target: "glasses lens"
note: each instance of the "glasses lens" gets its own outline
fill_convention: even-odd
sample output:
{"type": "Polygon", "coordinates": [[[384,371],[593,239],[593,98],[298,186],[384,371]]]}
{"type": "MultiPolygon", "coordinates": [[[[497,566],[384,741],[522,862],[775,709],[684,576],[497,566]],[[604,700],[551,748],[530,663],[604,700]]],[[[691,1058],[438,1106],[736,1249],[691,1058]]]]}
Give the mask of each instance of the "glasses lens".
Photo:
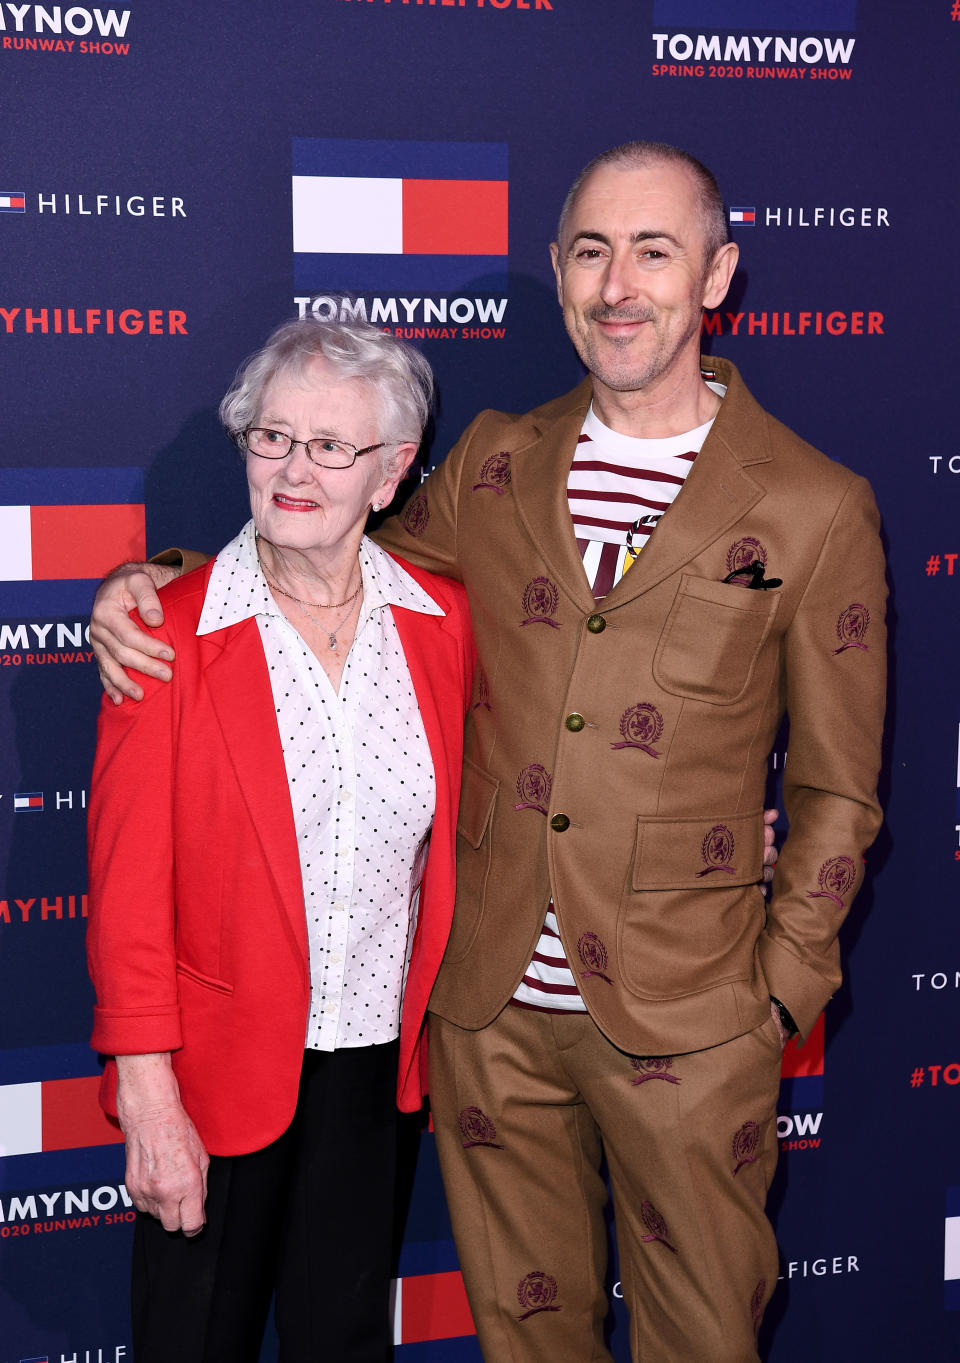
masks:
{"type": "Polygon", "coordinates": [[[310,458],[314,463],[331,468],[345,468],[352,465],[356,456],[356,452],[353,446],[331,437],[317,437],[308,442],[307,451],[310,458]]]}
{"type": "Polygon", "coordinates": [[[255,454],[261,457],[281,459],[289,453],[291,446],[291,441],[290,437],[280,432],[266,428],[251,428],[246,433],[247,447],[255,454]]]}

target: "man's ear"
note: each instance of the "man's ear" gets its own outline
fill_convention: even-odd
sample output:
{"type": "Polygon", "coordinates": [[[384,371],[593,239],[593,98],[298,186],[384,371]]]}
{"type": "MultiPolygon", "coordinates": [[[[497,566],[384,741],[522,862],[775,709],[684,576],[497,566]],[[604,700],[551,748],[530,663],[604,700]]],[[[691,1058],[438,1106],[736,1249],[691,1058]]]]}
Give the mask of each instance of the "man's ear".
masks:
{"type": "Polygon", "coordinates": [[[558,300],[562,309],[563,305],[562,271],[560,267],[559,258],[559,242],[552,242],[549,247],[550,256],[552,265],[555,275],[558,300]]]}
{"type": "Polygon", "coordinates": [[[716,254],[705,278],[702,304],[704,308],[717,308],[726,296],[739,259],[739,248],[736,243],[730,242],[720,248],[716,254]]]}

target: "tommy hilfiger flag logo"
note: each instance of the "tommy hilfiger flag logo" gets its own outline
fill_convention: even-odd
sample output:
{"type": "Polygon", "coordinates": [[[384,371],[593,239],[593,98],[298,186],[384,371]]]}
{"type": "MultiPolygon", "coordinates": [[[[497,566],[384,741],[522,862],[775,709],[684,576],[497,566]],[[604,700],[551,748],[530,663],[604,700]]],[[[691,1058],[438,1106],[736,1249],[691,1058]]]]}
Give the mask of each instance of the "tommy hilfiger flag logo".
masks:
{"type": "Polygon", "coordinates": [[[0,609],[7,613],[38,609],[70,611],[86,609],[92,599],[96,581],[120,562],[145,558],[144,478],[141,468],[99,468],[0,469],[0,609]]]}
{"type": "Polygon", "coordinates": [[[508,197],[507,144],[497,143],[393,141],[385,140],[302,138],[293,141],[292,162],[293,241],[296,283],[301,289],[349,289],[426,287],[428,279],[437,291],[461,286],[469,280],[505,271],[508,246],[508,197]]]}
{"type": "Polygon", "coordinates": [[[44,812],[44,798],[42,792],[30,792],[28,793],[15,793],[13,799],[14,813],[44,812]]]}
{"type": "Polygon", "coordinates": [[[24,213],[26,202],[24,191],[0,191],[0,212],[13,213],[24,213]]]}
{"type": "Polygon", "coordinates": [[[104,1113],[99,1104],[98,1096],[101,1079],[98,1075],[0,1085],[0,1158],[91,1146],[123,1143],[124,1138],[118,1124],[104,1113]]]}
{"type": "Polygon", "coordinates": [[[729,211],[729,221],[731,225],[754,226],[756,221],[756,211],[755,207],[731,207],[729,211]]]}

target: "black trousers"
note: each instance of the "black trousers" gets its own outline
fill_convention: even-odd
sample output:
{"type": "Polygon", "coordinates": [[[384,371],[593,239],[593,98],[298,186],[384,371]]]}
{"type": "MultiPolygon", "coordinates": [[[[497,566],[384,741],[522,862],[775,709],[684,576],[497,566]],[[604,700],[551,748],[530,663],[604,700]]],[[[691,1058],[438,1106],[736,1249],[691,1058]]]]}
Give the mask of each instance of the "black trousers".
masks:
{"type": "Polygon", "coordinates": [[[205,1228],[195,1239],[164,1231],[157,1219],[140,1213],[135,1229],[132,1277],[134,1363],[256,1363],[272,1294],[276,1291],[275,1318],[280,1341],[280,1363],[383,1363],[392,1356],[388,1314],[395,1182],[397,1042],[384,1045],[305,1053],[295,1117],[288,1131],[265,1149],[242,1156],[210,1158],[205,1228]]]}

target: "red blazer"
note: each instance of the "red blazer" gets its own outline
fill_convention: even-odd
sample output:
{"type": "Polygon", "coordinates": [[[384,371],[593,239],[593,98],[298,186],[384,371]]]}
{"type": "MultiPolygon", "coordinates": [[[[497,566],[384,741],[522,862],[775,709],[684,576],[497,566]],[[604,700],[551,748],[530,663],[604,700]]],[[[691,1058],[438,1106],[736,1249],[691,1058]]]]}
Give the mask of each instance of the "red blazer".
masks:
{"type": "MultiPolygon", "coordinates": [[[[212,564],[164,588],[165,625],[154,632],[177,650],[172,683],[140,677],[145,699],[116,706],[103,698],[90,799],[88,964],[97,995],[91,1046],[108,1055],[171,1051],[184,1105],[210,1152],[227,1156],[263,1148],[289,1126],[296,1104],[310,994],[306,923],[295,830],[269,678],[255,619],[198,638],[195,633],[212,564]]],[[[436,809],[401,1017],[398,1104],[404,1110],[418,1110],[425,1090],[424,1015],[448,937],[455,900],[455,835],[461,773],[463,720],[471,689],[475,655],[465,594],[461,585],[399,561],[446,613],[439,618],[392,606],[436,771],[436,809]]],[[[111,1059],[101,1087],[101,1104],[115,1115],[116,1073],[111,1059]]]]}

